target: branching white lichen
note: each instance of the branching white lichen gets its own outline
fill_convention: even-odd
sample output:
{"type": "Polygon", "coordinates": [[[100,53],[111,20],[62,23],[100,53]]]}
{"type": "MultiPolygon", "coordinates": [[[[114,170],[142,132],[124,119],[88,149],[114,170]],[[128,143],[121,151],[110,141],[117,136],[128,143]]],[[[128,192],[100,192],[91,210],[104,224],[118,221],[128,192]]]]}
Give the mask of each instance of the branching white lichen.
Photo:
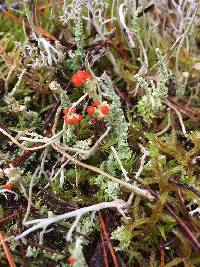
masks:
{"type": "Polygon", "coordinates": [[[81,156],[85,159],[88,159],[97,149],[103,139],[107,136],[111,129],[110,125],[109,127],[108,125],[107,129],[103,135],[102,133],[102,135],[96,142],[93,147],[84,154],[81,156]]]}
{"type": "Polygon", "coordinates": [[[60,61],[61,62],[64,58],[64,56],[62,52],[57,49],[52,45],[51,46],[50,42],[43,37],[38,37],[37,39],[38,45],[41,50],[40,52],[41,54],[45,60],[48,64],[46,65],[51,66],[54,62],[56,63],[60,61]],[[42,54],[43,52],[44,50],[45,54],[42,54]]]}
{"type": "MultiPolygon", "coordinates": [[[[90,19],[94,27],[99,35],[104,42],[106,39],[105,33],[103,32],[101,28],[101,23],[100,25],[96,22],[95,15],[95,11],[91,0],[88,0],[87,3],[88,8],[90,15],[90,19]]],[[[119,75],[120,74],[120,70],[118,65],[113,54],[109,48],[107,48],[107,53],[106,55],[109,60],[113,66],[113,71],[114,69],[115,73],[119,75]]]]}
{"type": "Polygon", "coordinates": [[[125,8],[127,9],[126,5],[123,3],[122,3],[119,8],[119,16],[122,27],[124,31],[127,36],[128,41],[130,48],[135,48],[135,43],[134,43],[132,35],[127,25],[126,26],[125,17],[123,13],[123,9],[125,8]]]}
{"type": "Polygon", "coordinates": [[[145,164],[145,160],[146,158],[149,154],[148,150],[147,150],[140,144],[139,143],[140,150],[141,148],[142,156],[140,159],[141,160],[139,169],[138,170],[136,173],[135,177],[137,180],[140,176],[143,170],[145,164]]]}
{"type": "Polygon", "coordinates": [[[59,50],[54,47],[54,46],[50,44],[50,42],[43,37],[39,36],[39,38],[36,33],[36,28],[33,21],[32,17],[29,10],[28,3],[27,5],[28,1],[26,0],[24,0],[24,5],[27,18],[32,30],[34,38],[37,42],[40,49],[40,53],[42,57],[44,62],[47,66],[51,66],[53,62],[55,62],[62,61],[64,57],[63,52],[59,50]]]}
{"type": "Polygon", "coordinates": [[[80,12],[81,7],[85,4],[84,2],[86,1],[82,0],[74,0],[69,4],[70,3],[66,0],[64,1],[63,10],[63,14],[60,18],[61,21],[65,24],[66,24],[71,20],[75,21],[80,12]]]}
{"type": "Polygon", "coordinates": [[[120,199],[117,199],[110,202],[104,202],[87,207],[82,208],[60,215],[47,218],[36,219],[25,223],[23,224],[27,226],[30,225],[35,225],[30,228],[26,230],[21,234],[16,237],[15,236],[15,240],[18,240],[39,229],[42,229],[43,232],[45,232],[48,226],[52,224],[60,222],[60,221],[75,217],[75,220],[70,229],[66,237],[66,240],[69,241],[71,240],[73,232],[80,220],[82,216],[90,212],[98,211],[103,209],[112,208],[116,208],[121,214],[125,214],[123,210],[127,207],[127,203],[120,199]]]}
{"type": "Polygon", "coordinates": [[[36,169],[33,175],[32,175],[29,187],[28,203],[26,212],[24,217],[23,222],[24,223],[26,222],[30,212],[32,201],[32,191],[34,184],[34,182],[36,178],[36,176],[39,170],[39,167],[37,168],[36,169]]]}
{"type": "Polygon", "coordinates": [[[9,96],[13,96],[15,94],[21,83],[24,75],[26,73],[27,69],[23,69],[20,75],[19,75],[17,83],[15,85],[12,90],[9,94],[9,96]]]}
{"type": "Polygon", "coordinates": [[[20,138],[29,142],[38,143],[44,143],[46,144],[35,147],[27,147],[17,141],[16,138],[15,138],[8,133],[2,128],[0,128],[0,132],[6,136],[14,143],[23,150],[28,151],[35,151],[46,147],[54,143],[61,137],[63,132],[62,130],[51,138],[47,138],[45,137],[42,139],[34,139],[23,137],[20,138]]]}
{"type": "Polygon", "coordinates": [[[117,152],[113,146],[111,146],[111,149],[118,163],[125,178],[125,181],[128,182],[130,180],[128,176],[127,175],[128,172],[127,172],[123,166],[123,165],[120,159],[119,158],[118,154],[117,153],[117,152]]]}
{"type": "Polygon", "coordinates": [[[17,193],[11,190],[5,189],[0,189],[0,194],[5,194],[3,195],[7,198],[6,194],[4,193],[11,193],[15,195],[15,200],[17,200],[19,196],[18,195],[17,193]]]}
{"type": "Polygon", "coordinates": [[[193,215],[198,214],[199,218],[200,216],[200,207],[197,207],[197,208],[189,212],[191,216],[195,216],[193,215]]]}
{"type": "MultiPolygon", "coordinates": [[[[149,155],[149,151],[140,144],[137,145],[140,147],[142,154],[141,158],[140,159],[140,165],[138,170],[135,174],[135,179],[136,180],[140,177],[142,172],[144,168],[145,162],[146,157],[149,155]]],[[[129,197],[129,198],[127,202],[131,204],[134,196],[134,192],[132,192],[129,197]]],[[[137,186],[137,182],[135,181],[134,184],[136,186],[137,186]]]]}

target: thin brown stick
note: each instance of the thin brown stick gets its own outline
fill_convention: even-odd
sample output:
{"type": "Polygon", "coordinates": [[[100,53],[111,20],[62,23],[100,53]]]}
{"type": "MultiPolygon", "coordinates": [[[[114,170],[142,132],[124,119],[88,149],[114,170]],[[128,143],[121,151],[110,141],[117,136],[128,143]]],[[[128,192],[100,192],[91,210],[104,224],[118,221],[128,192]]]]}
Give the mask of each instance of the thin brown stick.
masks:
{"type": "Polygon", "coordinates": [[[14,261],[13,257],[5,241],[4,242],[4,237],[1,231],[0,232],[0,243],[2,246],[6,256],[9,263],[9,266],[12,267],[16,267],[16,265],[14,261]]]}
{"type": "Polygon", "coordinates": [[[60,3],[58,0],[58,3],[50,3],[42,5],[39,7],[39,10],[42,11],[46,9],[51,8],[55,5],[56,6],[60,6],[64,4],[64,1],[60,1],[60,3]]]}
{"type": "Polygon", "coordinates": [[[199,123],[200,121],[199,117],[200,113],[195,111],[191,108],[184,106],[183,106],[179,103],[172,100],[172,99],[168,97],[163,99],[163,103],[164,103],[170,107],[174,106],[174,109],[176,109],[181,113],[182,113],[188,117],[193,121],[197,123],[199,123]]]}
{"type": "MultiPolygon", "coordinates": [[[[160,251],[161,265],[161,267],[165,267],[165,253],[164,248],[161,248],[160,251]]],[[[162,237],[162,239],[163,239],[163,238],[162,237]]]]}
{"type": "Polygon", "coordinates": [[[59,254],[65,256],[67,255],[67,253],[61,252],[58,251],[48,247],[41,245],[30,240],[26,239],[26,242],[27,244],[40,249],[43,251],[44,250],[48,252],[59,254]]]}
{"type": "Polygon", "coordinates": [[[105,267],[109,267],[108,261],[107,254],[105,246],[105,243],[102,231],[102,227],[100,230],[101,237],[101,241],[103,252],[104,257],[105,267]]]}
{"type": "Polygon", "coordinates": [[[164,267],[165,266],[164,257],[165,253],[164,255],[164,249],[161,249],[160,254],[161,252],[161,267],[164,267]]]}
{"type": "MultiPolygon", "coordinates": [[[[20,242],[20,253],[21,251],[22,258],[24,262],[23,266],[26,267],[30,266],[29,265],[28,260],[26,256],[25,247],[23,242],[21,241],[23,240],[18,241],[20,242]]],[[[23,230],[21,229],[23,228],[22,223],[22,216],[23,218],[22,209],[22,205],[19,210],[18,219],[18,226],[17,228],[18,234],[21,234],[23,230]]]]}
{"type": "Polygon", "coordinates": [[[12,219],[18,215],[15,214],[14,214],[7,216],[7,217],[0,220],[0,224],[2,224],[12,219]]]}
{"type": "MultiPolygon", "coordinates": [[[[3,14],[11,19],[16,22],[20,24],[25,26],[27,28],[31,29],[31,27],[27,21],[23,20],[22,19],[17,17],[13,14],[12,13],[5,10],[3,10],[2,13],[3,14]]],[[[41,34],[47,38],[54,41],[58,41],[58,39],[54,36],[40,27],[36,26],[36,31],[40,34],[41,34]]]]}
{"type": "Polygon", "coordinates": [[[178,223],[182,230],[185,235],[196,252],[200,253],[200,244],[196,237],[193,235],[191,231],[186,224],[176,213],[169,205],[166,205],[166,209],[172,217],[176,219],[177,223],[178,223]]]}
{"type": "Polygon", "coordinates": [[[178,187],[181,187],[191,191],[199,197],[200,197],[200,193],[193,185],[185,183],[182,182],[173,178],[170,178],[169,180],[168,178],[168,182],[176,184],[178,187]]]}
{"type": "Polygon", "coordinates": [[[188,219],[190,224],[191,224],[193,230],[197,232],[200,232],[200,228],[196,225],[188,211],[186,206],[185,205],[184,200],[182,196],[182,193],[180,188],[177,188],[177,193],[180,204],[183,211],[186,215],[188,219]]]}
{"type": "Polygon", "coordinates": [[[108,243],[108,246],[110,250],[114,263],[114,267],[119,267],[119,266],[116,256],[113,246],[108,233],[104,222],[103,219],[103,218],[100,211],[99,212],[99,219],[101,227],[101,228],[108,243]]]}

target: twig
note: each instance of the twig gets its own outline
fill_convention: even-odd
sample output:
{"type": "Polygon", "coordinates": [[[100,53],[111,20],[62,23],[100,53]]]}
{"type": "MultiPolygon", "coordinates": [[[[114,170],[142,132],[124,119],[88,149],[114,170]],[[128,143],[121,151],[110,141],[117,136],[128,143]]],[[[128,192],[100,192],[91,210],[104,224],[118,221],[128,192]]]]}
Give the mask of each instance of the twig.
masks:
{"type": "Polygon", "coordinates": [[[105,267],[109,267],[107,254],[106,250],[105,243],[102,231],[102,228],[100,228],[101,241],[102,245],[103,252],[104,258],[105,267]]]}
{"type": "Polygon", "coordinates": [[[161,248],[160,251],[161,263],[161,267],[165,267],[165,252],[163,248],[161,248]]]}
{"type": "Polygon", "coordinates": [[[196,237],[195,237],[185,223],[176,213],[169,205],[166,205],[166,208],[168,212],[169,212],[171,216],[175,218],[178,224],[179,224],[183,231],[185,235],[196,252],[200,253],[200,244],[196,237]]]}
{"type": "Polygon", "coordinates": [[[6,222],[11,219],[15,218],[17,215],[16,214],[12,214],[8,216],[7,217],[0,220],[0,224],[2,224],[6,222]]]}
{"type": "MultiPolygon", "coordinates": [[[[22,257],[24,262],[23,267],[27,267],[29,266],[28,261],[26,255],[24,244],[22,241],[22,240],[19,241],[20,245],[20,249],[22,257]]],[[[18,234],[21,234],[22,232],[22,206],[20,206],[18,218],[18,234]]]]}
{"type": "Polygon", "coordinates": [[[165,101],[165,103],[172,109],[176,112],[177,115],[182,129],[182,131],[185,137],[187,133],[185,127],[185,126],[183,122],[183,120],[181,114],[176,107],[171,104],[170,101],[169,102],[166,98],[165,101]]]}
{"type": "Polygon", "coordinates": [[[165,102],[165,100],[169,101],[172,105],[176,107],[180,112],[191,118],[192,121],[196,122],[200,122],[199,116],[200,118],[200,112],[198,111],[196,111],[191,108],[190,108],[186,105],[182,105],[178,102],[176,102],[172,99],[168,97],[162,102],[165,102]]]}
{"type": "Polygon", "coordinates": [[[123,186],[134,192],[139,194],[147,198],[151,201],[155,199],[154,198],[148,190],[142,189],[141,189],[138,187],[124,181],[116,178],[106,173],[100,169],[91,165],[86,164],[74,158],[64,151],[62,147],[58,145],[53,145],[54,149],[56,150],[65,156],[69,159],[74,163],[83,167],[87,169],[89,169],[106,177],[116,182],[122,186],[123,186]]]}
{"type": "Polygon", "coordinates": [[[180,181],[176,180],[172,178],[171,177],[168,181],[168,182],[176,184],[176,185],[184,188],[191,191],[196,194],[196,195],[200,197],[200,192],[196,189],[195,189],[193,185],[184,183],[180,181]]]}
{"type": "Polygon", "coordinates": [[[168,122],[165,128],[159,132],[156,133],[156,136],[160,136],[168,131],[171,126],[171,113],[169,109],[168,118],[168,122]]]}
{"type": "Polygon", "coordinates": [[[182,198],[182,193],[180,188],[177,188],[177,193],[180,204],[182,209],[186,215],[194,231],[199,232],[200,232],[200,228],[196,225],[187,209],[185,205],[183,197],[182,198]]]}
{"type": "Polygon", "coordinates": [[[103,219],[100,210],[98,214],[99,215],[99,219],[101,227],[101,228],[106,239],[108,243],[108,246],[110,250],[114,263],[114,267],[119,267],[119,266],[116,256],[113,246],[108,233],[103,219]]]}
{"type": "Polygon", "coordinates": [[[66,253],[62,252],[60,252],[51,248],[41,245],[30,240],[26,239],[26,242],[27,244],[40,249],[43,251],[44,250],[48,252],[59,254],[65,256],[66,256],[66,253]]]}
{"type": "MultiPolygon", "coordinates": [[[[2,13],[3,14],[18,23],[25,26],[27,28],[31,29],[31,27],[29,23],[28,22],[21,19],[17,17],[11,13],[5,10],[3,10],[2,13]]],[[[58,39],[51,34],[46,31],[43,29],[39,27],[36,27],[36,32],[40,33],[41,34],[47,38],[54,41],[58,41],[58,39]]]]}
{"type": "Polygon", "coordinates": [[[9,263],[9,266],[12,267],[16,267],[16,265],[14,261],[13,257],[5,241],[4,242],[4,237],[1,231],[0,232],[0,243],[2,246],[6,256],[9,263]]]}

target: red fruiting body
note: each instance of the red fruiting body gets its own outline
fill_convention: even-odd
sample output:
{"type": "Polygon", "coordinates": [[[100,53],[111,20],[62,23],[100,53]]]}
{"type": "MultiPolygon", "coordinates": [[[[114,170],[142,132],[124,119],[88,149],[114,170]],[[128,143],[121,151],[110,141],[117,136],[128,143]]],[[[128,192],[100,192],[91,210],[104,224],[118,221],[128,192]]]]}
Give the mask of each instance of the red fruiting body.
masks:
{"type": "Polygon", "coordinates": [[[84,119],[82,118],[84,117],[80,114],[79,113],[76,117],[68,118],[65,114],[64,119],[66,124],[68,125],[73,124],[77,124],[79,121],[80,120],[84,119]]]}
{"type": "Polygon", "coordinates": [[[77,260],[73,257],[69,257],[71,258],[67,258],[69,259],[67,260],[69,264],[73,265],[76,261],[77,260]]]}
{"type": "Polygon", "coordinates": [[[82,86],[87,79],[93,80],[93,78],[87,71],[83,70],[82,71],[78,71],[72,75],[72,76],[71,80],[74,86],[78,87],[82,86]]]}
{"type": "Polygon", "coordinates": [[[92,105],[95,107],[99,106],[100,104],[100,102],[98,101],[94,101],[92,105]]]}
{"type": "Polygon", "coordinates": [[[93,115],[95,112],[95,108],[93,106],[89,106],[88,108],[87,106],[87,111],[88,115],[93,115]]]}
{"type": "Polygon", "coordinates": [[[74,113],[72,114],[76,113],[76,108],[74,107],[70,109],[70,113],[74,113]]]}
{"type": "Polygon", "coordinates": [[[110,110],[109,106],[103,106],[101,109],[102,114],[107,115],[108,114],[110,110]]]}
{"type": "Polygon", "coordinates": [[[73,117],[71,120],[72,123],[77,124],[79,120],[78,117],[73,117]]]}
{"type": "Polygon", "coordinates": [[[72,123],[72,119],[71,118],[67,118],[65,115],[64,119],[66,124],[69,125],[72,123]]]}
{"type": "Polygon", "coordinates": [[[77,116],[78,120],[82,120],[83,119],[83,115],[79,114],[77,116]]]}
{"type": "Polygon", "coordinates": [[[64,110],[63,108],[63,112],[65,115],[69,112],[69,108],[65,108],[64,110]]]}
{"type": "Polygon", "coordinates": [[[13,189],[13,183],[9,182],[8,182],[4,185],[4,189],[11,190],[13,189]]]}

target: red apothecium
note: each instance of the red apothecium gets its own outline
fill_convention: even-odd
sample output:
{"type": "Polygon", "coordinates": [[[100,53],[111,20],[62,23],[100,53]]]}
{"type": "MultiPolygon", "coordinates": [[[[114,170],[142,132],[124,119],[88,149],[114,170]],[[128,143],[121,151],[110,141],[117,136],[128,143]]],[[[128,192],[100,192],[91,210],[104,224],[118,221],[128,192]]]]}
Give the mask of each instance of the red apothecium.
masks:
{"type": "Polygon", "coordinates": [[[83,70],[82,71],[78,71],[72,75],[72,76],[71,80],[74,86],[78,87],[82,86],[87,79],[92,80],[93,80],[93,78],[87,71],[83,70]]]}

